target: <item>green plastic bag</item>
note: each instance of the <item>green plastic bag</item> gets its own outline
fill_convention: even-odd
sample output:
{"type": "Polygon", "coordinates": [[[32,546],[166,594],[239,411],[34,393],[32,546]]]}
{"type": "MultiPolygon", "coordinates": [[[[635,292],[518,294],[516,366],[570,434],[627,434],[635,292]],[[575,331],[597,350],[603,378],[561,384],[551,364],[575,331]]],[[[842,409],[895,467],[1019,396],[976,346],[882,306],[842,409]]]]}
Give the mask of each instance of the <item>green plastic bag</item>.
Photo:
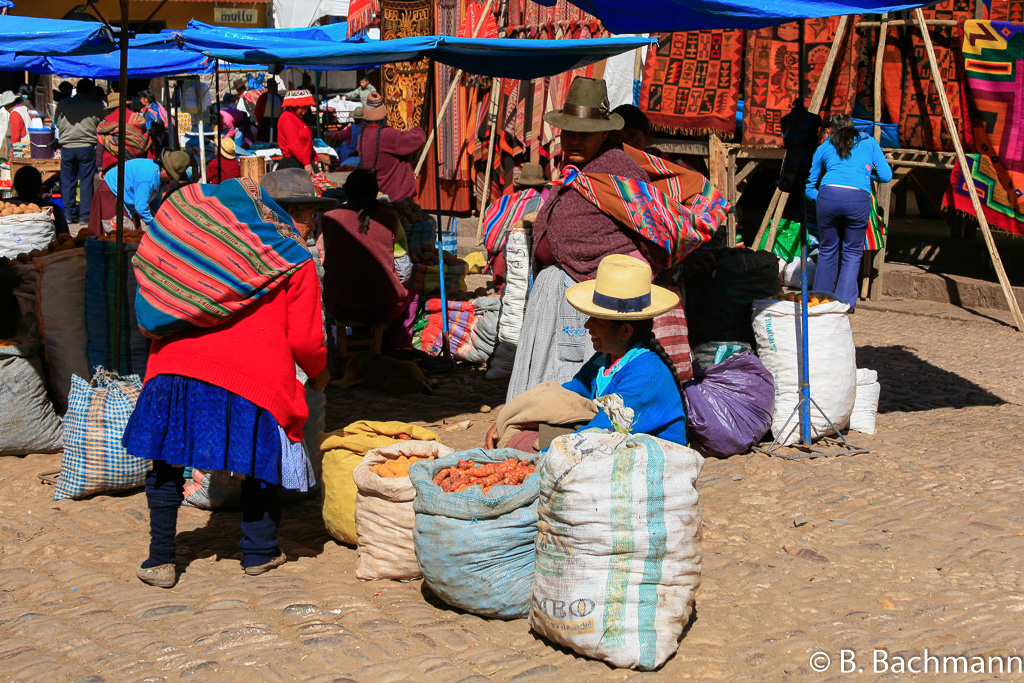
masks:
{"type": "MultiPolygon", "coordinates": [[[[772,251],[771,252],[788,263],[800,258],[800,223],[783,217],[780,221],[772,251]]],[[[768,239],[768,231],[765,232],[757,248],[759,250],[764,250],[768,239]]]]}

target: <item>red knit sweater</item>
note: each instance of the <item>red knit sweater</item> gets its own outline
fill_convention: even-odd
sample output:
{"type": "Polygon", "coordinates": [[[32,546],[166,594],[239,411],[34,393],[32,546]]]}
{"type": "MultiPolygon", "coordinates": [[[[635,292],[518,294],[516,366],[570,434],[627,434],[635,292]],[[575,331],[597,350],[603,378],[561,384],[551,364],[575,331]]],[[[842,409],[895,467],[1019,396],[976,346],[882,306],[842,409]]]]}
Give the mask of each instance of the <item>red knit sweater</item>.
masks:
{"type": "Polygon", "coordinates": [[[314,262],[309,259],[280,285],[241,313],[216,327],[197,329],[154,342],[148,364],[146,380],[165,374],[179,375],[207,382],[232,392],[269,411],[293,441],[302,441],[304,425],[308,418],[304,386],[297,380],[295,366],[296,362],[310,378],[319,376],[327,365],[322,322],[320,286],[314,262]]]}
{"type": "Polygon", "coordinates": [[[278,135],[278,144],[283,156],[294,158],[304,165],[311,164],[315,158],[310,128],[290,109],[286,109],[281,115],[277,123],[278,135]]]}

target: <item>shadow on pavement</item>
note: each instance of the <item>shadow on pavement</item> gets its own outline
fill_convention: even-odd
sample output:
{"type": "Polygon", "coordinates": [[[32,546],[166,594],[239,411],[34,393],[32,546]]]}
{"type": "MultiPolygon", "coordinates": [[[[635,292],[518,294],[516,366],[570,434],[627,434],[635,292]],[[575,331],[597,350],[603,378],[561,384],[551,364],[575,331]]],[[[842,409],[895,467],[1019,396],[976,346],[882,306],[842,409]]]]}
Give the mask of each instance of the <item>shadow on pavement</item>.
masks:
{"type": "Polygon", "coordinates": [[[947,407],[958,408],[1003,405],[1005,401],[982,387],[952,372],[940,368],[919,358],[913,348],[901,346],[863,346],[857,348],[857,365],[861,368],[869,368],[877,371],[881,390],[878,413],[899,411],[906,412],[924,411],[947,407]]]}

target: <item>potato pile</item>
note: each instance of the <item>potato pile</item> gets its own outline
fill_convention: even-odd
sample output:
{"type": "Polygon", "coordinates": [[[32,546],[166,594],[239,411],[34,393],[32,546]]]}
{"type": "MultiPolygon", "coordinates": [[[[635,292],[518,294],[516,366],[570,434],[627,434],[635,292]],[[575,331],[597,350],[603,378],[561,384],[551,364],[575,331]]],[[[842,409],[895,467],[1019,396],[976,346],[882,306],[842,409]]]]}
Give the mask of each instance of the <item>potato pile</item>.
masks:
{"type": "Polygon", "coordinates": [[[420,264],[430,266],[439,266],[442,260],[446,267],[453,267],[458,265],[461,261],[456,256],[448,252],[443,252],[443,257],[440,256],[434,243],[433,242],[409,248],[409,256],[411,261],[416,264],[420,264]]]}
{"type": "Polygon", "coordinates": [[[395,478],[408,477],[411,464],[421,460],[434,460],[436,456],[419,457],[421,456],[404,456],[404,455],[370,467],[371,471],[383,478],[395,478]]]}
{"type": "MultiPolygon", "coordinates": [[[[823,304],[838,301],[831,293],[817,292],[808,292],[808,307],[814,307],[823,304]]],[[[799,291],[794,293],[779,295],[778,300],[799,303],[803,299],[799,291]]]]}
{"type": "MultiPolygon", "coordinates": [[[[146,232],[142,230],[123,230],[123,243],[128,244],[139,244],[146,232]]],[[[97,238],[98,240],[108,242],[116,242],[116,237],[115,233],[109,233],[97,238]]]]}
{"type": "Polygon", "coordinates": [[[0,201],[0,217],[15,215],[34,214],[38,214],[45,210],[35,203],[24,204],[16,202],[8,202],[0,201]]]}
{"type": "Polygon", "coordinates": [[[384,205],[396,212],[404,225],[408,226],[420,222],[429,220],[429,216],[412,198],[400,201],[384,203],[384,205]]]}
{"type": "MultiPolygon", "coordinates": [[[[74,238],[68,234],[64,234],[60,235],[44,249],[36,249],[26,253],[19,254],[13,259],[24,264],[29,264],[35,258],[59,251],[63,251],[83,247],[85,243],[86,238],[92,234],[87,228],[82,228],[74,238]]],[[[6,265],[12,260],[5,257],[0,257],[0,266],[6,265]]]]}

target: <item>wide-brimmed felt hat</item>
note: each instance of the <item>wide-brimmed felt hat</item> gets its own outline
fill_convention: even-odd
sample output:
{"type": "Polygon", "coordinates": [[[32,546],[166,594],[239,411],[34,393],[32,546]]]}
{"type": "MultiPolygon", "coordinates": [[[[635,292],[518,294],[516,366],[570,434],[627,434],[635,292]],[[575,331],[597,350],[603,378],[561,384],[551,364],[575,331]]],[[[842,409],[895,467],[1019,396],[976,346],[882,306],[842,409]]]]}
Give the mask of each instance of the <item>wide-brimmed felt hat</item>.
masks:
{"type": "Polygon", "coordinates": [[[532,163],[527,163],[522,166],[520,177],[513,182],[518,185],[530,187],[542,187],[547,185],[548,181],[544,176],[542,167],[538,164],[532,163]]]}
{"type": "Polygon", "coordinates": [[[220,154],[226,159],[235,159],[236,155],[236,144],[234,140],[230,138],[222,138],[220,142],[220,154]]]}
{"type": "Polygon", "coordinates": [[[4,91],[0,96],[0,107],[5,107],[15,103],[17,99],[16,95],[11,91],[4,91]]]}
{"type": "Polygon", "coordinates": [[[334,209],[338,204],[337,200],[317,195],[315,187],[309,175],[303,169],[291,168],[265,174],[260,182],[261,188],[276,202],[286,208],[290,205],[309,205],[323,211],[334,209]]]}
{"type": "Polygon", "coordinates": [[[303,89],[289,90],[285,95],[282,103],[284,107],[290,107],[315,106],[316,102],[309,90],[303,89]]]}
{"type": "Polygon", "coordinates": [[[112,109],[117,109],[120,105],[120,94],[117,92],[112,92],[107,95],[105,109],[111,110],[112,109]]]}
{"type": "Polygon", "coordinates": [[[377,91],[369,94],[365,102],[363,119],[367,121],[379,121],[384,120],[387,116],[387,109],[385,105],[383,97],[377,91]]]}
{"type": "Polygon", "coordinates": [[[678,304],[679,298],[676,294],[662,287],[651,284],[652,272],[648,263],[634,257],[614,253],[606,257],[600,262],[595,279],[575,284],[566,291],[566,299],[576,309],[593,317],[610,320],[639,320],[653,318],[668,311],[678,304]]]}
{"type": "Polygon", "coordinates": [[[197,165],[195,159],[187,152],[179,150],[164,150],[161,155],[161,165],[171,179],[178,183],[188,182],[188,169],[193,168],[193,173],[192,177],[195,178],[197,165]]]}
{"type": "Polygon", "coordinates": [[[248,83],[246,79],[242,78],[237,78],[232,81],[232,89],[236,90],[239,88],[247,88],[248,83]]]}
{"type": "Polygon", "coordinates": [[[364,108],[361,106],[355,108],[351,114],[352,119],[364,119],[364,108]]]}
{"type": "Polygon", "coordinates": [[[571,85],[561,109],[546,113],[543,118],[550,125],[559,129],[585,133],[618,130],[623,129],[624,121],[620,115],[611,112],[605,80],[582,77],[576,77],[571,85]]]}

